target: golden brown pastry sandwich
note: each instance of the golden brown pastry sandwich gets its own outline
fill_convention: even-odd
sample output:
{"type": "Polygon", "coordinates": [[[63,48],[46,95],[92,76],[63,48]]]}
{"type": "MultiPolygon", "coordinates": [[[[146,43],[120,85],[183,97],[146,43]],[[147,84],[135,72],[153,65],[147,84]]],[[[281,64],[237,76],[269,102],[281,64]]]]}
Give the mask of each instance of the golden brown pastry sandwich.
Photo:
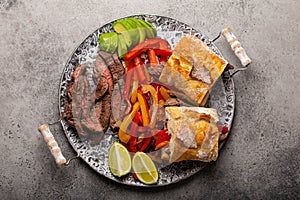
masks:
{"type": "Polygon", "coordinates": [[[216,110],[212,108],[194,107],[178,107],[172,106],[165,109],[167,121],[167,125],[168,131],[171,136],[169,147],[169,162],[178,162],[184,160],[197,160],[205,162],[216,161],[218,154],[218,150],[219,132],[217,124],[219,118],[216,110]]]}
{"type": "Polygon", "coordinates": [[[189,101],[198,105],[203,106],[205,105],[208,95],[209,91],[220,76],[223,72],[228,62],[216,54],[211,51],[200,39],[195,36],[189,35],[183,37],[176,46],[171,56],[168,60],[160,76],[159,80],[166,85],[174,87],[184,94],[189,101]]]}

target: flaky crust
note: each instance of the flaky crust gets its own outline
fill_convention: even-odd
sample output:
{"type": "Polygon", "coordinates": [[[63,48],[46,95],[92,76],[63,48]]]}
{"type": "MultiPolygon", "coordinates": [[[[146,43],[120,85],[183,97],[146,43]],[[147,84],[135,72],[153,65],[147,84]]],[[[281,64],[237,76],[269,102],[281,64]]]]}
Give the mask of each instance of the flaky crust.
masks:
{"type": "Polygon", "coordinates": [[[218,149],[219,133],[217,124],[218,120],[218,115],[216,110],[211,108],[193,107],[177,107],[167,107],[166,110],[167,123],[168,131],[171,136],[170,145],[169,147],[170,151],[170,162],[178,162],[184,160],[197,160],[205,162],[215,161],[218,156],[218,149]]]}
{"type": "Polygon", "coordinates": [[[201,106],[205,105],[206,101],[206,96],[209,91],[223,72],[228,62],[216,54],[211,51],[201,40],[196,37],[191,35],[186,35],[188,36],[183,37],[176,46],[171,57],[168,60],[162,72],[160,77],[160,81],[165,84],[170,86],[174,86],[186,95],[188,100],[193,103],[197,104],[201,106]]]}

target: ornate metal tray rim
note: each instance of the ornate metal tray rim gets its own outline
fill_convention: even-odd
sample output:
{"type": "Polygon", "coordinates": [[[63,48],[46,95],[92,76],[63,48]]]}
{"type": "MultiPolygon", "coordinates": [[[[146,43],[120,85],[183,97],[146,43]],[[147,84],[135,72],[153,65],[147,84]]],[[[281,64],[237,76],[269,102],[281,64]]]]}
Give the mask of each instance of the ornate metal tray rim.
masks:
{"type": "MultiPolygon", "coordinates": [[[[130,179],[126,181],[126,177],[124,178],[117,178],[112,175],[108,176],[100,172],[98,168],[90,162],[87,157],[83,152],[78,149],[85,145],[83,142],[79,143],[79,144],[73,141],[72,135],[67,133],[69,132],[68,127],[69,127],[64,120],[60,120],[62,126],[66,137],[69,143],[80,158],[82,158],[93,170],[109,179],[124,185],[140,187],[157,187],[164,186],[177,183],[182,180],[186,179],[198,172],[208,164],[206,163],[194,161],[183,161],[179,163],[174,163],[162,169],[166,170],[174,165],[185,163],[189,166],[189,163],[200,163],[200,166],[189,171],[187,175],[165,183],[160,183],[152,185],[146,185],[137,181],[131,182],[130,183],[130,179]]],[[[162,18],[167,20],[174,21],[191,29],[191,34],[194,30],[194,34],[201,35],[200,39],[204,42],[215,52],[222,57],[223,56],[219,49],[215,46],[214,42],[200,32],[194,29],[188,25],[172,18],[163,16],[146,14],[146,15],[139,14],[137,15],[130,15],[110,21],[110,22],[105,23],[86,37],[73,51],[67,61],[65,65],[64,70],[61,76],[58,94],[59,96],[59,103],[58,107],[60,115],[60,118],[63,111],[62,102],[62,96],[61,91],[64,89],[62,85],[63,81],[65,77],[68,66],[71,61],[73,56],[78,49],[94,34],[105,27],[110,25],[114,22],[120,19],[131,17],[142,19],[150,19],[154,18],[158,19],[162,18]]],[[[225,87],[226,99],[231,99],[225,103],[231,102],[231,114],[230,112],[231,117],[225,123],[229,129],[228,133],[230,133],[232,122],[233,122],[235,106],[235,102],[234,83],[232,78],[226,71],[222,75],[222,82],[227,81],[228,88],[225,87]]],[[[219,143],[219,152],[225,144],[227,139],[219,143]]],[[[75,133],[73,137],[77,137],[75,133]]],[[[160,176],[162,171],[159,171],[160,176]]]]}

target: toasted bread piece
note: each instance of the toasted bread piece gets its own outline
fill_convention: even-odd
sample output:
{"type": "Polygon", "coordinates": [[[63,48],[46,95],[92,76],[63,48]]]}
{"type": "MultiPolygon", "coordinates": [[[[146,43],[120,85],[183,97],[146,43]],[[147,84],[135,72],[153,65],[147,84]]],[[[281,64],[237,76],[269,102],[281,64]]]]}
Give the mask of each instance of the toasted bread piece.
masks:
{"type": "Polygon", "coordinates": [[[161,82],[169,86],[174,87],[185,94],[188,100],[193,103],[203,106],[205,105],[207,98],[205,98],[207,94],[212,87],[223,72],[228,62],[216,54],[211,51],[202,41],[195,36],[189,35],[183,37],[176,46],[171,56],[168,60],[163,70],[159,79],[161,82]]]}
{"type": "Polygon", "coordinates": [[[166,112],[167,124],[168,131],[171,136],[169,148],[170,152],[170,157],[169,162],[178,162],[184,160],[197,160],[205,162],[215,161],[218,156],[218,150],[219,132],[217,124],[219,120],[218,115],[216,110],[212,108],[194,107],[167,107],[165,111],[166,112]]]}

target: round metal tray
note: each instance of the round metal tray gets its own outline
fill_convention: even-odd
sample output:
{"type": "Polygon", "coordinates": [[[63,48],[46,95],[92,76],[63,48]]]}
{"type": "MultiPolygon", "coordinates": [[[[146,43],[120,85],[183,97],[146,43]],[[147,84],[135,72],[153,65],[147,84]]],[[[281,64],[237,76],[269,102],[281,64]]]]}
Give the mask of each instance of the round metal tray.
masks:
{"type": "MultiPolygon", "coordinates": [[[[188,177],[201,170],[205,165],[205,163],[196,161],[184,161],[166,166],[158,169],[159,175],[158,183],[154,185],[146,185],[138,181],[135,181],[132,175],[128,175],[122,178],[118,178],[112,175],[109,168],[108,159],[108,151],[113,142],[117,140],[117,134],[108,129],[99,145],[92,146],[87,142],[82,141],[74,129],[69,126],[64,120],[60,120],[68,141],[80,157],[93,169],[100,174],[110,179],[123,184],[135,186],[149,187],[162,186],[177,182],[188,177]]],[[[98,37],[103,33],[113,31],[112,27],[113,21],[99,28],[87,37],[74,51],[64,67],[60,84],[59,93],[59,111],[61,116],[64,111],[64,108],[67,101],[67,92],[72,73],[77,66],[82,63],[94,61],[98,50],[98,37]]],[[[183,35],[188,34],[194,35],[201,39],[212,51],[221,56],[221,53],[211,40],[200,32],[187,25],[176,20],[167,17],[152,15],[135,15],[130,17],[146,20],[156,26],[158,32],[158,36],[165,38],[173,48],[183,35]]],[[[227,126],[230,130],[234,115],[235,100],[233,79],[229,76],[223,74],[214,87],[211,92],[209,100],[209,107],[217,109],[220,119],[220,123],[227,126]]],[[[224,145],[225,141],[221,141],[219,149],[224,145]]]]}

